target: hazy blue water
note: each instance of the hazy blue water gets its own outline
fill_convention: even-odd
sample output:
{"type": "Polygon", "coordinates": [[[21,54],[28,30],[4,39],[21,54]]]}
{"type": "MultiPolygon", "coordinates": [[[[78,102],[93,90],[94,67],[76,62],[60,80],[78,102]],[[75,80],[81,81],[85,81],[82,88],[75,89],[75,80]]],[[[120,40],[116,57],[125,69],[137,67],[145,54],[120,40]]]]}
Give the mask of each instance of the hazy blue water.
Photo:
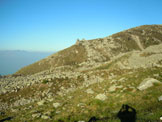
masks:
{"type": "Polygon", "coordinates": [[[42,59],[54,53],[55,52],[36,52],[20,51],[0,51],[0,74],[3,75],[12,74],[21,68],[28,65],[40,60],[41,59],[42,59]]]}

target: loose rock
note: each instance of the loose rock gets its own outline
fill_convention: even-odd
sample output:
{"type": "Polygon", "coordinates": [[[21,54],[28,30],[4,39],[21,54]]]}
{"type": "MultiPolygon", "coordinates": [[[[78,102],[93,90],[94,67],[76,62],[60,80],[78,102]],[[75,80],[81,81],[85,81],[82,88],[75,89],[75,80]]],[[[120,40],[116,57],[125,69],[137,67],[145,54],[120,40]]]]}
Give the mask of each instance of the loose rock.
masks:
{"type": "Polygon", "coordinates": [[[99,94],[94,98],[97,99],[102,100],[103,101],[107,99],[107,96],[104,94],[99,94]]]}
{"type": "Polygon", "coordinates": [[[137,87],[139,90],[144,90],[153,86],[155,82],[156,83],[161,83],[161,82],[153,78],[147,78],[143,80],[141,84],[137,87]]]}
{"type": "Polygon", "coordinates": [[[60,103],[53,103],[54,108],[58,108],[60,105],[60,103]]]}
{"type": "Polygon", "coordinates": [[[46,100],[42,100],[36,103],[40,106],[44,105],[45,101],[46,100]]]}
{"type": "Polygon", "coordinates": [[[160,101],[162,101],[162,96],[161,96],[157,99],[160,101]]]}
{"type": "Polygon", "coordinates": [[[45,119],[50,119],[50,117],[46,115],[42,115],[41,118],[47,120],[45,119]]]}
{"type": "Polygon", "coordinates": [[[41,115],[41,113],[36,113],[31,115],[33,116],[31,117],[35,118],[39,118],[41,115]]]}
{"type": "Polygon", "coordinates": [[[88,89],[85,91],[89,94],[94,94],[94,91],[92,89],[88,89]]]}

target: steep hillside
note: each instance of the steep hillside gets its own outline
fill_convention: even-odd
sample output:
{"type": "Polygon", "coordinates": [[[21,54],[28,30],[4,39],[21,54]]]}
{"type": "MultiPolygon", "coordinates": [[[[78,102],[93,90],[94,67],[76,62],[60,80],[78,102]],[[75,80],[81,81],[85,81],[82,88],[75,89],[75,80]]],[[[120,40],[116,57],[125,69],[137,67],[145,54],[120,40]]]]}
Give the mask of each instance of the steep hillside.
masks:
{"type": "Polygon", "coordinates": [[[44,59],[21,69],[17,72],[14,74],[29,75],[33,74],[53,68],[61,66],[69,65],[75,67],[73,68],[80,66],[84,67],[93,66],[99,63],[103,63],[103,62],[111,60],[114,57],[121,53],[125,53],[134,50],[142,50],[148,47],[149,46],[159,44],[162,42],[162,25],[146,25],[138,27],[137,27],[127,30],[118,33],[108,37],[90,40],[83,40],[68,48],[44,59]]]}
{"type": "Polygon", "coordinates": [[[123,104],[127,104],[137,110],[136,111],[137,122],[160,122],[160,118],[162,115],[162,45],[162,25],[146,25],[127,30],[105,38],[90,40],[81,40],[71,47],[59,52],[31,65],[24,68],[17,72],[16,75],[2,76],[0,78],[0,121],[10,120],[12,122],[89,122],[120,122],[117,114],[123,104]],[[93,121],[89,120],[95,117],[97,119],[93,121]]]}
{"type": "Polygon", "coordinates": [[[61,66],[72,65],[76,65],[87,60],[87,54],[84,47],[81,45],[74,45],[69,48],[63,50],[48,57],[35,63],[30,65],[23,68],[14,74],[29,75],[40,72],[46,70],[50,70],[50,68],[53,68],[61,66]]]}

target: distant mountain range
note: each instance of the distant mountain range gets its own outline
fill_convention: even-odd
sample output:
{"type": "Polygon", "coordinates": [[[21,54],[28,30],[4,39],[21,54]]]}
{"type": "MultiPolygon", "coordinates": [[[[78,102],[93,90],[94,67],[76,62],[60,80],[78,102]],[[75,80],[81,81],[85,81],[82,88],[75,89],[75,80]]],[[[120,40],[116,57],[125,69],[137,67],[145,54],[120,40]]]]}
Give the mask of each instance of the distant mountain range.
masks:
{"type": "Polygon", "coordinates": [[[21,68],[27,65],[31,64],[48,56],[54,53],[55,52],[33,52],[29,51],[17,50],[1,50],[0,53],[0,74],[3,75],[13,74],[14,73],[21,68]]]}

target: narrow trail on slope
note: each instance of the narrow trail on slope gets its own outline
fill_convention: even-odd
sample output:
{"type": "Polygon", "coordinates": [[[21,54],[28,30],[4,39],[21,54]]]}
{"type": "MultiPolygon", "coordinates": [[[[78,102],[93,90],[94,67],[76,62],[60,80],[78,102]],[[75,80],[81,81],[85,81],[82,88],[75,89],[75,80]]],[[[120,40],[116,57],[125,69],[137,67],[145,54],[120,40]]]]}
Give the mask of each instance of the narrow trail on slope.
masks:
{"type": "Polygon", "coordinates": [[[134,40],[137,44],[141,50],[145,50],[144,49],[140,41],[139,37],[135,35],[131,35],[134,40]]]}

